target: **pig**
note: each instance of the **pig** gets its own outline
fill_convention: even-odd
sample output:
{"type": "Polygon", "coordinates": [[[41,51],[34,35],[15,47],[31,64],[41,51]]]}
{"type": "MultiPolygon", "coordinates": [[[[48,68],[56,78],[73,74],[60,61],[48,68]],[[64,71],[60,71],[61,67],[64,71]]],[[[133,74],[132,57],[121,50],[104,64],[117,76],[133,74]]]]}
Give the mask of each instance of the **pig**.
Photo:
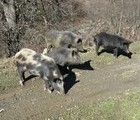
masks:
{"type": "Polygon", "coordinates": [[[48,53],[53,49],[59,47],[64,47],[64,46],[66,47],[70,45],[74,48],[75,48],[79,51],[84,52],[82,40],[82,37],[70,31],[62,31],[52,30],[48,32],[45,36],[46,36],[47,52],[48,53]]]}
{"type": "Polygon", "coordinates": [[[50,93],[55,90],[60,93],[64,91],[63,88],[63,78],[58,68],[58,67],[55,62],[54,59],[40,53],[34,52],[36,51],[26,48],[24,48],[15,54],[14,60],[15,58],[15,63],[17,67],[18,72],[20,79],[20,81],[19,82],[21,86],[23,86],[25,81],[25,73],[26,71],[30,73],[32,75],[40,76],[44,81],[44,89],[45,91],[47,88],[50,93]]]}
{"type": "MultiPolygon", "coordinates": [[[[79,65],[83,63],[81,58],[77,51],[74,49],[73,48],[59,47],[60,48],[56,48],[52,51],[47,54],[46,52],[46,56],[47,55],[55,60],[56,64],[64,67],[69,69],[70,70],[71,70],[70,66],[75,65],[79,65]]],[[[44,53],[45,55],[45,52],[44,53]]]]}
{"type": "Polygon", "coordinates": [[[98,51],[100,47],[101,46],[106,49],[112,49],[113,51],[114,56],[117,58],[118,56],[118,52],[121,51],[125,52],[125,53],[129,55],[133,54],[129,51],[129,46],[132,42],[125,39],[126,38],[119,37],[121,36],[109,34],[105,32],[102,32],[98,34],[94,36],[93,36],[96,47],[96,54],[99,55],[98,51]]]}

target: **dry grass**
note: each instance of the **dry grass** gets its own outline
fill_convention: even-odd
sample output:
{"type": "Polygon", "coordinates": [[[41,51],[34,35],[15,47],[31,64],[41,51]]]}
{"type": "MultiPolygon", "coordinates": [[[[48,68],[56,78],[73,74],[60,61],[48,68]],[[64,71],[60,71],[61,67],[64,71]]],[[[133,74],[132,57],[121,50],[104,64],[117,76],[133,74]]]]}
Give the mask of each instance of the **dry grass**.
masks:
{"type": "Polygon", "coordinates": [[[20,1],[16,2],[16,6],[18,10],[18,22],[17,27],[25,26],[23,30],[16,31],[10,35],[5,34],[8,30],[6,21],[4,15],[2,8],[0,11],[1,18],[0,25],[2,26],[0,29],[0,43],[1,41],[0,49],[1,51],[0,56],[5,56],[11,52],[15,51],[15,43],[16,35],[19,34],[17,42],[20,42],[18,47],[23,48],[21,47],[26,47],[35,48],[35,50],[40,51],[45,47],[42,36],[47,31],[51,29],[64,30],[70,30],[77,33],[81,34],[87,43],[85,44],[89,44],[92,35],[102,31],[105,31],[113,34],[117,34],[130,40],[135,41],[140,39],[139,32],[140,34],[140,21],[139,23],[140,15],[140,1],[138,0],[133,1],[129,0],[74,0],[58,1],[44,0],[38,1],[40,0],[35,0],[25,3],[20,1]],[[11,45],[14,45],[13,49],[11,45]]]}
{"type": "Polygon", "coordinates": [[[140,102],[139,104],[140,98],[140,94],[137,90],[132,92],[132,91],[127,90],[129,91],[126,91],[122,94],[121,95],[116,97],[110,98],[108,100],[104,101],[98,101],[97,103],[93,103],[92,105],[81,107],[76,106],[73,108],[69,110],[68,110],[63,114],[56,118],[50,118],[50,120],[69,120],[73,119],[78,120],[139,120],[140,118],[140,102]]]}

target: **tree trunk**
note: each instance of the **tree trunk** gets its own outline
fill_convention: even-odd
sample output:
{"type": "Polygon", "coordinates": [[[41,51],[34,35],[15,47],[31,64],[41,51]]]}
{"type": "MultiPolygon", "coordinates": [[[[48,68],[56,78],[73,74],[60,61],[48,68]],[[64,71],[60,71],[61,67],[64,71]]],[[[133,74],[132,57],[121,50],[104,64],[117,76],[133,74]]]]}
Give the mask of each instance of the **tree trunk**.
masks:
{"type": "Polygon", "coordinates": [[[14,0],[8,0],[10,1],[6,0],[2,0],[1,3],[3,7],[4,12],[7,23],[10,29],[13,28],[17,27],[16,26],[16,15],[14,3],[14,0]]]}
{"type": "Polygon", "coordinates": [[[6,31],[4,31],[5,33],[6,41],[5,41],[7,44],[7,48],[6,52],[7,51],[6,55],[7,57],[11,57],[11,56],[15,55],[16,52],[19,51],[19,43],[20,45],[19,39],[19,35],[20,35],[18,30],[18,26],[16,20],[16,14],[15,5],[15,1],[13,0],[0,0],[1,5],[2,4],[5,17],[8,27],[6,31]]]}

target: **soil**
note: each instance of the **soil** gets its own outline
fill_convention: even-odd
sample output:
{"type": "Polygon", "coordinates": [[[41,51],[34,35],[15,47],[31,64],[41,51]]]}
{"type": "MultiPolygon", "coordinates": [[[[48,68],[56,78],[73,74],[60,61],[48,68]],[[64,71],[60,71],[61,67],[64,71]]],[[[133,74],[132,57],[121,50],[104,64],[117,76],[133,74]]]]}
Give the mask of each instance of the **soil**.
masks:
{"type": "Polygon", "coordinates": [[[84,60],[92,60],[91,67],[95,70],[89,69],[73,69],[73,71],[67,78],[69,84],[67,87],[67,94],[58,94],[56,91],[51,94],[47,91],[43,91],[43,81],[39,77],[35,80],[30,80],[25,83],[25,86],[21,87],[20,85],[15,87],[8,90],[3,90],[0,95],[0,116],[1,120],[47,120],[51,117],[56,117],[64,112],[65,112],[76,107],[88,105],[98,101],[99,100],[103,100],[110,97],[117,95],[126,90],[139,89],[140,87],[140,80],[139,76],[140,70],[140,54],[138,53],[132,55],[132,59],[126,58],[125,56],[121,56],[118,58],[113,57],[113,62],[108,62],[104,64],[99,64],[99,61],[97,65],[94,61],[98,61],[98,58],[103,58],[103,60],[106,55],[112,58],[113,54],[104,53],[96,57],[92,57],[93,52],[83,53],[84,54],[90,54],[92,55],[84,60]]]}

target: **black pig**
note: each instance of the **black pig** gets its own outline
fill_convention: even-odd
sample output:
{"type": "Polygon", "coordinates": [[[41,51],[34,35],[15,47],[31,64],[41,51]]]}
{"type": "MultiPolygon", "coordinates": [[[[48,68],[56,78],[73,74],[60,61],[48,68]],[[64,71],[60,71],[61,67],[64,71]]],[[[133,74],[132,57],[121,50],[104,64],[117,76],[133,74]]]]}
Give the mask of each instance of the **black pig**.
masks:
{"type": "Polygon", "coordinates": [[[101,46],[106,49],[110,49],[113,50],[113,53],[116,58],[118,57],[118,52],[121,51],[122,51],[129,55],[129,54],[133,54],[129,51],[129,46],[132,42],[125,39],[121,37],[116,35],[113,35],[103,32],[100,33],[96,35],[92,37],[94,37],[94,41],[96,46],[96,54],[99,55],[98,51],[100,47],[101,46]]]}
{"type": "Polygon", "coordinates": [[[74,48],[75,48],[79,51],[83,52],[84,51],[82,41],[82,37],[70,31],[60,31],[52,30],[48,32],[45,36],[46,36],[47,52],[48,53],[55,48],[62,47],[66,46],[64,47],[66,47],[70,45],[74,48]]]}
{"type": "Polygon", "coordinates": [[[71,65],[78,65],[82,64],[82,61],[77,51],[71,48],[61,47],[55,49],[54,50],[47,54],[47,55],[55,60],[56,64],[67,68],[68,66],[70,68],[71,65]]]}

